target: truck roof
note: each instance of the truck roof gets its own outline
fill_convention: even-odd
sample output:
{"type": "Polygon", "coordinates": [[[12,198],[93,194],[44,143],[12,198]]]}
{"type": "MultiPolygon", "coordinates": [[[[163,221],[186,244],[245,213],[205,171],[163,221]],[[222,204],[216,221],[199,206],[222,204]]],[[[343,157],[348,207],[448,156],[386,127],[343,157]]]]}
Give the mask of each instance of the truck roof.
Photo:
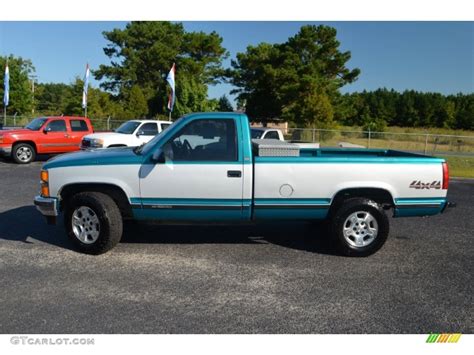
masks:
{"type": "Polygon", "coordinates": [[[161,120],[145,119],[130,119],[132,120],[125,121],[123,122],[128,122],[130,121],[143,123],[148,122],[168,123],[171,124],[174,122],[170,121],[161,120]]]}
{"type": "Polygon", "coordinates": [[[89,120],[89,118],[88,117],[78,116],[38,116],[40,117],[35,117],[38,118],[55,119],[85,119],[89,120]]]}

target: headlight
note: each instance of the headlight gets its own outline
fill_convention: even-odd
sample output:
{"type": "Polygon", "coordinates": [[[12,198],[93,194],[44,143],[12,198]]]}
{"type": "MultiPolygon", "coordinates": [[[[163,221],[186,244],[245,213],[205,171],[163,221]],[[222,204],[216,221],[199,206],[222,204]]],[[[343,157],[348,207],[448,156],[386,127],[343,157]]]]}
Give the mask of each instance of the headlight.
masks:
{"type": "Polygon", "coordinates": [[[103,139],[93,139],[91,140],[90,141],[90,146],[94,148],[102,148],[103,146],[103,139]]]}
{"type": "Polygon", "coordinates": [[[41,196],[45,197],[49,197],[49,174],[47,170],[41,170],[40,176],[41,184],[41,196]]]}

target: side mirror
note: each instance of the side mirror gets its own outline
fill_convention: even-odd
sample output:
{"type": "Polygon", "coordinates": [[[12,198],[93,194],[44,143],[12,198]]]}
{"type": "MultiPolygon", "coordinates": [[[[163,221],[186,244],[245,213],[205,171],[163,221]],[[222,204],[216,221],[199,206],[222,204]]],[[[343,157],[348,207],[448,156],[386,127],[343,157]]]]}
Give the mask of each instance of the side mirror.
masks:
{"type": "Polygon", "coordinates": [[[47,127],[43,129],[43,133],[46,134],[51,131],[51,128],[49,127],[47,127]]]}
{"type": "Polygon", "coordinates": [[[163,164],[167,161],[165,160],[165,156],[164,152],[160,149],[157,149],[153,154],[151,158],[152,162],[156,163],[157,164],[163,164]]]}
{"type": "Polygon", "coordinates": [[[137,137],[144,135],[144,131],[143,130],[139,130],[136,134],[137,137]]]}

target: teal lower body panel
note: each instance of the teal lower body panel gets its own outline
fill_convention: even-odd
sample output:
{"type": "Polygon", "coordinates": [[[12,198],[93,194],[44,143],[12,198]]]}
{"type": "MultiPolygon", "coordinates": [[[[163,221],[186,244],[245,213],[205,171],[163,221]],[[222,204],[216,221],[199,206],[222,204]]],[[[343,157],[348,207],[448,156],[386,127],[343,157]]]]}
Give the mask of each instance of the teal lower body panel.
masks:
{"type": "Polygon", "coordinates": [[[282,220],[311,220],[326,219],[329,209],[330,208],[312,208],[314,209],[306,208],[282,208],[255,208],[254,213],[254,219],[257,220],[267,219],[282,220]]]}
{"type": "Polygon", "coordinates": [[[328,198],[299,198],[301,199],[285,198],[276,199],[268,198],[255,198],[253,218],[256,220],[263,219],[288,220],[305,220],[326,219],[329,209],[331,200],[328,198]]]}
{"type": "Polygon", "coordinates": [[[219,210],[211,209],[213,210],[201,209],[197,210],[189,209],[184,210],[166,209],[156,209],[134,208],[133,213],[134,218],[138,220],[144,220],[183,221],[238,221],[242,220],[242,209],[234,210],[219,210]]]}
{"type": "Polygon", "coordinates": [[[442,212],[445,208],[447,203],[446,198],[400,198],[395,200],[394,217],[411,217],[430,216],[438,214],[442,212]]]}
{"type": "Polygon", "coordinates": [[[147,198],[139,199],[132,199],[133,206],[132,210],[134,218],[140,220],[185,221],[239,221],[243,219],[246,206],[250,206],[250,201],[239,199],[188,199],[166,198],[147,198]]]}

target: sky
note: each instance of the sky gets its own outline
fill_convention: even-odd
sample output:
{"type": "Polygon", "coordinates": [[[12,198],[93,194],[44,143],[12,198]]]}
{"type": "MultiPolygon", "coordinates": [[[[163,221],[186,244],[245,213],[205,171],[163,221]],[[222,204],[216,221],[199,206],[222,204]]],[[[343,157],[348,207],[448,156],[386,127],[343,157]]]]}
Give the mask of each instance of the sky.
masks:
{"type": "MultiPolygon", "coordinates": [[[[342,43],[340,49],[352,51],[352,59],[346,64],[350,68],[361,68],[361,74],[355,83],[345,86],[341,91],[348,92],[377,89],[383,87],[400,91],[411,89],[427,92],[440,92],[444,94],[467,93],[474,93],[474,22],[269,22],[183,22],[187,31],[218,32],[223,38],[223,45],[230,53],[229,59],[224,62],[224,66],[230,66],[230,61],[239,52],[243,52],[248,45],[255,45],[261,42],[280,43],[296,33],[303,24],[326,24],[336,28],[338,40],[342,43]]],[[[109,58],[102,52],[107,43],[101,32],[125,27],[125,22],[32,22],[0,22],[0,55],[12,54],[33,60],[39,82],[72,82],[76,76],[83,77],[86,63],[94,70],[101,64],[109,64],[109,58]]],[[[209,87],[209,97],[216,98],[229,93],[232,88],[228,83],[209,87]]],[[[99,82],[92,80],[91,84],[98,87],[99,82]]]]}

